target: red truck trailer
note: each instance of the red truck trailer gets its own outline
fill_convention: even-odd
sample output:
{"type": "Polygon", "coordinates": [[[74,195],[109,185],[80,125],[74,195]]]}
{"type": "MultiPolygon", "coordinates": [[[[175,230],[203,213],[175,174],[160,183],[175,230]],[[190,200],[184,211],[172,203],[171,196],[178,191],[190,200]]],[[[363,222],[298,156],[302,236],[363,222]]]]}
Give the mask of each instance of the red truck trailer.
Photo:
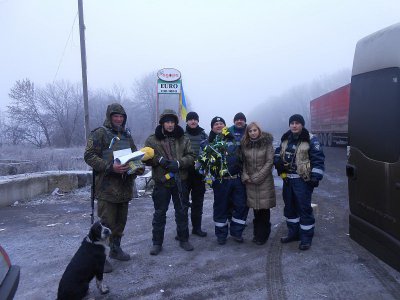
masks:
{"type": "Polygon", "coordinates": [[[348,119],[349,109],[350,87],[350,83],[335,90],[321,96],[311,101],[310,104],[311,132],[317,135],[321,143],[326,146],[339,145],[347,145],[348,133],[348,119]]]}

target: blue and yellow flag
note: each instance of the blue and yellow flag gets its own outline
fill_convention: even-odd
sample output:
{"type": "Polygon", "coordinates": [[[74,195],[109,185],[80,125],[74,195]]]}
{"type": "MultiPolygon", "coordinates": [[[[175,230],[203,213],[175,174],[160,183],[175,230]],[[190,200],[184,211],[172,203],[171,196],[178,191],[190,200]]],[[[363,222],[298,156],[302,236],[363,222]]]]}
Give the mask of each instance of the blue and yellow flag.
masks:
{"type": "Polygon", "coordinates": [[[180,109],[181,119],[184,121],[186,121],[187,109],[187,107],[184,92],[183,87],[183,83],[181,83],[180,103],[180,109]]]}

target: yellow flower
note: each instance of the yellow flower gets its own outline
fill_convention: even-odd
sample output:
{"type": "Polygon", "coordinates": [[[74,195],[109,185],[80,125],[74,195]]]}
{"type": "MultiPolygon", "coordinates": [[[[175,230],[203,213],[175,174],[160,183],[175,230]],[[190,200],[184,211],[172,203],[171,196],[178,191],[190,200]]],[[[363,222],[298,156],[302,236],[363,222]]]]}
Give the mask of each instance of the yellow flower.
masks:
{"type": "Polygon", "coordinates": [[[222,134],[225,136],[227,136],[229,133],[228,127],[224,127],[222,130],[222,134]]]}

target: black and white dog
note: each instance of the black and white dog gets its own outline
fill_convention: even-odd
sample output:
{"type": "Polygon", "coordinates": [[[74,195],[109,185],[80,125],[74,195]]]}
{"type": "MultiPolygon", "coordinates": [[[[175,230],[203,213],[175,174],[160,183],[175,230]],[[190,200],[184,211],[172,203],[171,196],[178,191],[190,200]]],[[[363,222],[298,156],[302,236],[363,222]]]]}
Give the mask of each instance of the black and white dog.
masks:
{"type": "Polygon", "coordinates": [[[89,233],[84,239],[79,248],[68,265],[59,283],[57,300],[62,300],[66,299],[70,300],[75,299],[83,299],[86,295],[88,291],[90,282],[95,276],[97,286],[102,295],[109,292],[108,287],[102,282],[105,259],[109,252],[108,239],[112,231],[104,225],[99,220],[91,226],[89,233]]]}

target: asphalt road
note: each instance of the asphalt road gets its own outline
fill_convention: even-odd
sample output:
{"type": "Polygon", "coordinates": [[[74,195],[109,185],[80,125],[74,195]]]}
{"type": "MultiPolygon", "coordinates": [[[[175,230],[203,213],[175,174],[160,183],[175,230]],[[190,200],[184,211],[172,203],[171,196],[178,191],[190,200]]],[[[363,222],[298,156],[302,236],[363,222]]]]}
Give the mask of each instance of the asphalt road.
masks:
{"type": "MultiPolygon", "coordinates": [[[[326,148],[326,175],[319,188],[315,190],[313,200],[317,206],[315,210],[316,220],[316,231],[311,250],[299,251],[297,243],[282,245],[278,239],[285,234],[286,226],[282,213],[281,182],[276,178],[276,192],[278,196],[278,206],[271,212],[272,233],[266,245],[258,246],[252,243],[252,212],[248,213],[248,226],[244,233],[245,242],[241,245],[230,239],[224,247],[217,244],[212,220],[212,190],[207,190],[204,211],[204,229],[209,233],[206,238],[191,236],[195,251],[186,252],[180,248],[175,240],[175,225],[172,203],[168,215],[166,233],[163,252],[157,256],[148,255],[151,245],[151,222],[153,210],[152,201],[149,195],[131,201],[127,227],[122,243],[124,249],[134,258],[128,262],[112,261],[115,271],[105,275],[105,281],[110,287],[110,294],[101,296],[92,282],[89,294],[97,299],[350,299],[356,297],[360,299],[400,299],[400,273],[389,267],[349,238],[348,231],[348,213],[347,180],[345,176],[345,148],[326,148]]],[[[63,196],[45,196],[30,202],[0,209],[0,242],[10,255],[12,262],[21,266],[21,280],[15,299],[55,299],[58,283],[65,268],[87,232],[90,225],[89,187],[63,196]]]]}

